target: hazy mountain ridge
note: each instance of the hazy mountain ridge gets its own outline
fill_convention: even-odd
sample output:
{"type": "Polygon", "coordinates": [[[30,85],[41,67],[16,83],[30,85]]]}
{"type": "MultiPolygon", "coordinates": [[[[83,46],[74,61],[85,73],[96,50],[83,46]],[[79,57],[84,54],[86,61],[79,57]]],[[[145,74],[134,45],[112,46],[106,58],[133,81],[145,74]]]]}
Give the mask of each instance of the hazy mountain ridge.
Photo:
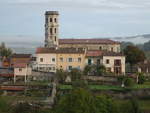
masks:
{"type": "MultiPolygon", "coordinates": [[[[35,49],[38,47],[40,47],[44,45],[44,38],[42,37],[36,36],[38,37],[34,36],[16,36],[16,37],[14,36],[10,37],[12,36],[3,37],[5,36],[0,36],[0,42],[5,42],[8,47],[12,48],[14,52],[21,53],[35,53],[35,49]]],[[[149,41],[150,39],[150,34],[145,34],[143,35],[132,36],[126,37],[113,37],[108,39],[110,39],[122,42],[131,42],[135,44],[142,44],[149,41]]]]}
{"type": "Polygon", "coordinates": [[[146,34],[142,35],[131,36],[125,37],[118,37],[110,38],[118,41],[121,41],[122,43],[122,41],[135,43],[136,44],[142,44],[149,41],[150,39],[150,34],[146,34]]]}

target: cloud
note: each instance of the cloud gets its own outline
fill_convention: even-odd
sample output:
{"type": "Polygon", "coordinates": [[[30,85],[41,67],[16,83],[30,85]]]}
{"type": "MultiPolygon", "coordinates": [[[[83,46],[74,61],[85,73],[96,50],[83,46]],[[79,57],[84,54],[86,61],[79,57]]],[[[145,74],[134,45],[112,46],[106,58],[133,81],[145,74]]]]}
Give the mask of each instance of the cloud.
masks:
{"type": "Polygon", "coordinates": [[[1,0],[0,2],[3,3],[8,3],[25,4],[39,4],[44,5],[42,4],[47,4],[54,7],[58,7],[75,8],[73,7],[80,8],[86,8],[103,9],[129,9],[127,8],[134,9],[139,9],[137,8],[146,9],[150,9],[150,0],[1,0]]]}

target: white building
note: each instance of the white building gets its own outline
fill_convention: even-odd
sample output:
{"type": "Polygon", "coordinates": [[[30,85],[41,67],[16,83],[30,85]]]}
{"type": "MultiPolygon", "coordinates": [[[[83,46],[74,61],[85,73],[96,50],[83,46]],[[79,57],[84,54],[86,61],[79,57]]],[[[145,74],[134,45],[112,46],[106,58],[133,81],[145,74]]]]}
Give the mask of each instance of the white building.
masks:
{"type": "Polygon", "coordinates": [[[36,56],[36,60],[34,64],[33,65],[33,70],[35,70],[47,72],[56,72],[56,64],[57,60],[56,62],[56,56],[55,49],[51,49],[37,48],[35,58],[36,56]],[[48,49],[49,52],[47,52],[48,49]]]}

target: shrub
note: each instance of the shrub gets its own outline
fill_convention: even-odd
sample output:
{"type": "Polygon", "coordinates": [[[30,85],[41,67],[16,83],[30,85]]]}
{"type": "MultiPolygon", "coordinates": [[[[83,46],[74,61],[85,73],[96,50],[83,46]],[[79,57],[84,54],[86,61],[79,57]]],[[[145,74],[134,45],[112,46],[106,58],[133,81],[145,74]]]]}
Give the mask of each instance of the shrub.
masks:
{"type": "Polygon", "coordinates": [[[144,83],[146,80],[145,76],[141,73],[140,73],[138,77],[138,84],[144,84],[144,83]]]}
{"type": "Polygon", "coordinates": [[[125,86],[128,87],[133,87],[135,83],[133,79],[131,78],[126,78],[124,82],[125,86]]]}

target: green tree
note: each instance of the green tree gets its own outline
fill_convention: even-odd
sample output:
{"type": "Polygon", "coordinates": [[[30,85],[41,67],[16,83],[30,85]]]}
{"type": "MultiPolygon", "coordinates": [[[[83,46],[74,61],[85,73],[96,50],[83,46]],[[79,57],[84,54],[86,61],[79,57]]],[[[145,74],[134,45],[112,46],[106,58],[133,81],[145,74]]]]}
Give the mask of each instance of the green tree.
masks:
{"type": "Polygon", "coordinates": [[[124,103],[120,105],[120,111],[119,109],[120,113],[142,113],[138,103],[137,99],[133,98],[129,100],[130,101],[124,102],[124,103]]]}
{"type": "Polygon", "coordinates": [[[106,73],[106,69],[104,65],[97,65],[96,68],[96,75],[99,76],[104,75],[106,73]]]}
{"type": "Polygon", "coordinates": [[[59,83],[63,83],[65,80],[68,75],[69,77],[69,73],[61,69],[59,69],[58,71],[57,69],[55,76],[57,79],[59,83]]]}
{"type": "Polygon", "coordinates": [[[100,76],[105,74],[106,73],[106,69],[104,65],[98,65],[92,64],[94,65],[87,65],[84,69],[84,75],[91,75],[100,76]]]}
{"type": "Polygon", "coordinates": [[[144,51],[150,51],[150,41],[149,41],[145,43],[144,43],[143,47],[144,51]]]}
{"type": "Polygon", "coordinates": [[[83,79],[83,73],[78,69],[75,68],[71,70],[70,73],[72,81],[74,81],[78,80],[83,79]]]}
{"type": "Polygon", "coordinates": [[[128,87],[133,87],[135,84],[134,80],[131,78],[126,78],[124,82],[125,86],[128,87]]]}
{"type": "Polygon", "coordinates": [[[129,63],[130,63],[131,69],[132,72],[133,70],[133,65],[138,64],[136,63],[144,61],[146,57],[145,56],[144,52],[137,47],[135,46],[130,45],[128,46],[124,49],[124,53],[126,56],[126,62],[129,63]]]}
{"type": "Polygon", "coordinates": [[[84,69],[83,74],[86,76],[90,74],[92,67],[91,65],[86,65],[84,69]]]}
{"type": "Polygon", "coordinates": [[[56,113],[118,113],[116,108],[115,105],[111,99],[106,97],[107,96],[99,96],[97,97],[92,95],[89,91],[82,88],[77,88],[75,89],[74,89],[68,94],[62,97],[58,102],[58,103],[55,108],[56,113]]]}
{"type": "Polygon", "coordinates": [[[121,86],[122,87],[124,87],[124,83],[126,79],[126,78],[123,74],[121,77],[120,75],[117,79],[119,83],[121,86]]]}
{"type": "Polygon", "coordinates": [[[1,43],[0,48],[0,56],[2,56],[2,58],[5,57],[7,58],[11,56],[12,54],[12,50],[11,49],[6,47],[5,44],[6,43],[1,43]]]}
{"type": "Polygon", "coordinates": [[[6,100],[4,99],[6,98],[0,97],[0,113],[10,113],[10,107],[6,100]]]}
{"type": "Polygon", "coordinates": [[[139,73],[138,76],[138,84],[144,84],[144,83],[146,80],[145,75],[144,77],[143,73],[139,73]]]}

